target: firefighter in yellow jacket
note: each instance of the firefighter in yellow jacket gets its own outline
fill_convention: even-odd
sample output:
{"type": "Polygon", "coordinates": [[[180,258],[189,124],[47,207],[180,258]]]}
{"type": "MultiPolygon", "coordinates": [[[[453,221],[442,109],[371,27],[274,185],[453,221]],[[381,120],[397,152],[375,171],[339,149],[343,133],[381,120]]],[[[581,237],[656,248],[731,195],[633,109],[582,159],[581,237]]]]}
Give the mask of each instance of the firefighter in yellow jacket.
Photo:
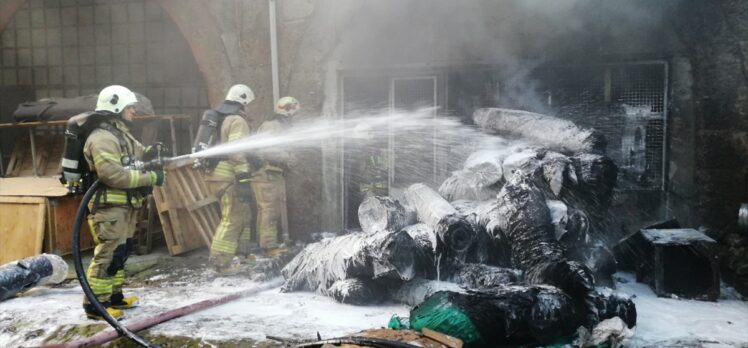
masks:
{"type": "MultiPolygon", "coordinates": [[[[259,246],[267,253],[274,254],[279,251],[280,243],[288,242],[288,236],[278,236],[281,225],[281,215],[285,202],[285,183],[284,172],[289,164],[290,156],[287,152],[275,149],[269,149],[258,154],[261,162],[259,169],[252,174],[251,181],[257,207],[257,234],[259,241],[259,246]]],[[[267,118],[258,128],[257,133],[280,134],[290,125],[290,119],[300,108],[299,102],[294,97],[283,97],[277,102],[274,113],[267,118]]]]}
{"type": "MultiPolygon", "coordinates": [[[[161,170],[144,172],[127,169],[126,166],[137,160],[142,160],[145,153],[150,152],[134,138],[129,129],[129,123],[136,112],[134,105],[137,100],[135,94],[125,87],[115,85],[104,88],[99,94],[95,114],[99,123],[87,138],[83,151],[86,161],[104,187],[94,195],[89,207],[91,214],[88,218],[90,229],[96,244],[92,261],[87,271],[87,277],[93,292],[112,317],[123,317],[122,309],[131,308],[137,304],[138,298],[134,296],[124,296],[122,290],[124,275],[124,266],[133,248],[132,238],[136,227],[136,217],[145,200],[146,193],[143,188],[163,184],[164,174],[161,170]]],[[[84,309],[88,317],[94,319],[102,319],[94,307],[84,298],[84,309]]]]}
{"type": "MultiPolygon", "coordinates": [[[[250,167],[245,155],[241,153],[229,155],[220,161],[206,179],[212,192],[220,198],[221,214],[221,220],[215,231],[210,249],[209,261],[212,268],[220,274],[229,274],[238,270],[237,265],[233,260],[238,248],[240,240],[248,241],[250,237],[251,211],[248,203],[251,198],[250,167]]],[[[219,131],[219,144],[235,141],[248,136],[250,132],[245,118],[245,107],[256,98],[251,89],[247,85],[239,84],[230,88],[224,102],[214,109],[223,116],[219,131]]]]}

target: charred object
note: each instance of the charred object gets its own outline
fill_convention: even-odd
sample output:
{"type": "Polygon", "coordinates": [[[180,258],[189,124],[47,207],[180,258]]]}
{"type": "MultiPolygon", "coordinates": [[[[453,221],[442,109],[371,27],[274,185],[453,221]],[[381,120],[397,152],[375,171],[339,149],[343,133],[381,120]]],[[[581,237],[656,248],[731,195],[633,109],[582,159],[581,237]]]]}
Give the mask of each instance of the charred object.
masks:
{"type": "MultiPolygon", "coordinates": [[[[422,303],[411,310],[409,321],[396,323],[416,330],[431,329],[461,339],[467,347],[513,346],[547,344],[574,333],[579,326],[587,325],[586,308],[579,308],[578,304],[562,291],[552,286],[534,285],[536,286],[505,286],[464,293],[445,291],[438,292],[426,298],[422,303]]],[[[601,318],[621,317],[631,328],[636,324],[636,313],[632,300],[614,295],[602,295],[596,294],[593,299],[594,303],[604,310],[599,312],[601,318]]]]}
{"type": "Polygon", "coordinates": [[[682,228],[660,229],[648,228],[642,230],[622,241],[622,248],[637,257],[629,257],[637,276],[637,281],[650,285],[657,295],[664,297],[677,296],[686,298],[716,301],[720,293],[720,275],[717,257],[717,242],[696,229],[682,228]]]}
{"type": "Polygon", "coordinates": [[[32,288],[48,284],[56,284],[61,282],[66,278],[68,266],[62,258],[56,255],[48,254],[42,254],[42,255],[26,258],[0,266],[0,302],[32,288]]]}

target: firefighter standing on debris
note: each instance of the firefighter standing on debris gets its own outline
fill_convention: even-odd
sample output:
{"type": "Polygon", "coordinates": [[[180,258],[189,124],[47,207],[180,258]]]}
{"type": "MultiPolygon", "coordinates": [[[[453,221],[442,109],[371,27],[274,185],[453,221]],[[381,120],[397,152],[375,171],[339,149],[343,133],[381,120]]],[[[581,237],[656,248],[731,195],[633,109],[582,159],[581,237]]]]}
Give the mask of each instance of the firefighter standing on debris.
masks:
{"type": "MultiPolygon", "coordinates": [[[[252,174],[251,182],[257,207],[257,234],[259,241],[259,245],[270,257],[283,252],[280,243],[290,242],[285,230],[283,236],[278,236],[281,225],[282,214],[285,210],[286,198],[284,173],[287,169],[290,161],[290,154],[282,150],[274,149],[264,151],[258,155],[260,161],[258,170],[252,174]]],[[[274,113],[268,116],[258,129],[256,133],[280,134],[289,127],[292,117],[300,108],[300,104],[294,97],[286,97],[280,98],[275,107],[274,113]]]]}
{"type": "MultiPolygon", "coordinates": [[[[239,270],[239,264],[233,260],[241,241],[249,242],[251,221],[251,209],[247,203],[251,199],[250,166],[244,154],[236,153],[221,159],[207,177],[210,190],[220,199],[221,215],[221,220],[215,231],[210,249],[209,263],[214,270],[221,274],[229,274],[239,270]]],[[[251,132],[245,119],[245,107],[255,99],[254,93],[247,85],[239,84],[230,88],[224,101],[215,109],[222,117],[220,124],[218,144],[235,141],[248,136],[251,132]]]]}
{"type": "MultiPolygon", "coordinates": [[[[133,236],[135,231],[138,211],[144,205],[148,187],[162,185],[164,181],[164,172],[159,170],[145,172],[127,169],[127,165],[151,154],[151,148],[144,148],[131,134],[129,124],[136,112],[134,105],[137,101],[135,94],[125,87],[114,85],[105,88],[99,93],[95,112],[103,120],[87,137],[83,150],[83,156],[104,187],[97,192],[89,206],[91,214],[88,218],[90,229],[96,245],[91,263],[87,271],[87,277],[93,292],[112,317],[117,318],[124,316],[121,309],[127,309],[136,305],[139,299],[134,296],[124,296],[122,290],[125,263],[133,249],[133,236]]],[[[84,309],[88,317],[94,319],[102,319],[93,305],[84,297],[84,309]]]]}

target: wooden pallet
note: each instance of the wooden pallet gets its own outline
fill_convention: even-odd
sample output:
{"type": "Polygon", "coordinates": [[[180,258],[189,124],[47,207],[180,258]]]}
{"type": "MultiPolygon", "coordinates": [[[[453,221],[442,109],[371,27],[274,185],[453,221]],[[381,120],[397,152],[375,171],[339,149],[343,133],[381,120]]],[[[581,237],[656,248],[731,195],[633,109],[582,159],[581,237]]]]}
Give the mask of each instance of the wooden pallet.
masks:
{"type": "Polygon", "coordinates": [[[209,246],[211,242],[213,233],[221,218],[220,208],[217,198],[211,194],[201,172],[192,168],[192,160],[170,163],[166,168],[166,186],[154,189],[154,197],[158,213],[163,229],[165,239],[171,255],[177,255],[204,246],[209,246]]]}

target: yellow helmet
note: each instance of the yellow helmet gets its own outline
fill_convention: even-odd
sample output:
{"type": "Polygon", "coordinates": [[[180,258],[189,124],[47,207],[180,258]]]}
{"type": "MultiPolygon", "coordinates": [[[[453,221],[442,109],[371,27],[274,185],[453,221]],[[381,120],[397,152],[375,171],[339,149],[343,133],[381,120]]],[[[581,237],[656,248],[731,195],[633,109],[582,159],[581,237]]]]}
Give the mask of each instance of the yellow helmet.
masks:
{"type": "Polygon", "coordinates": [[[300,105],[297,99],[289,96],[285,96],[287,97],[280,98],[277,103],[275,107],[275,113],[287,116],[292,116],[300,109],[300,105]]]}

